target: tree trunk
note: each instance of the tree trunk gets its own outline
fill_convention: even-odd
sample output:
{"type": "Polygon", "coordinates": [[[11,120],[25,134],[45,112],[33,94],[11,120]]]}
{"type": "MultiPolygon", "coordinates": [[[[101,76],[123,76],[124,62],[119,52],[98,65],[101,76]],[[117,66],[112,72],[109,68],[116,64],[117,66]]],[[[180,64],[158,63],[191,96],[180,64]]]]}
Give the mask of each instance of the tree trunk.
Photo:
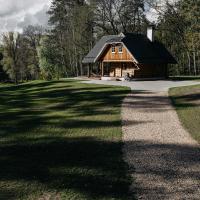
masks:
{"type": "Polygon", "coordinates": [[[81,56],[79,60],[80,64],[80,75],[83,76],[83,68],[81,56]]]}
{"type": "Polygon", "coordinates": [[[195,77],[197,75],[196,64],[196,55],[194,50],[193,52],[193,61],[194,73],[195,77]]]}
{"type": "Polygon", "coordinates": [[[187,52],[188,60],[188,65],[189,75],[191,75],[191,61],[189,52],[187,52]]]}

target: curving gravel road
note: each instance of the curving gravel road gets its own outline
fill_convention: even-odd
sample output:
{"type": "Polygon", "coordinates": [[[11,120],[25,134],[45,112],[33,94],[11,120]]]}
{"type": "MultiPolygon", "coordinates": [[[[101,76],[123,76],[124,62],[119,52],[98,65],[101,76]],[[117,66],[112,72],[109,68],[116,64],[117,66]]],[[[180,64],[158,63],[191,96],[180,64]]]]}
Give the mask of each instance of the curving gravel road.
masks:
{"type": "Polygon", "coordinates": [[[145,200],[200,200],[200,147],[196,141],[191,138],[187,131],[184,130],[173,107],[171,105],[167,92],[156,92],[144,91],[142,92],[135,92],[129,95],[124,101],[122,111],[123,126],[124,154],[126,162],[129,164],[130,169],[133,179],[133,183],[131,190],[137,194],[138,199],[145,200]]]}

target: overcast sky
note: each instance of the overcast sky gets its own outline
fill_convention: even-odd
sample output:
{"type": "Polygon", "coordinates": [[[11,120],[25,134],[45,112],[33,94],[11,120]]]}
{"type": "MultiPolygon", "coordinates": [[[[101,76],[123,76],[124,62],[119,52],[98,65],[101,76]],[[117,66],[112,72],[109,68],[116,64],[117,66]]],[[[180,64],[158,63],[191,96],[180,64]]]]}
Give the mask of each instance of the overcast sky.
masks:
{"type": "Polygon", "coordinates": [[[51,0],[0,0],[0,32],[13,31],[20,31],[26,26],[30,24],[34,25],[37,24],[46,26],[48,21],[48,17],[46,13],[51,3],[51,0]]]}

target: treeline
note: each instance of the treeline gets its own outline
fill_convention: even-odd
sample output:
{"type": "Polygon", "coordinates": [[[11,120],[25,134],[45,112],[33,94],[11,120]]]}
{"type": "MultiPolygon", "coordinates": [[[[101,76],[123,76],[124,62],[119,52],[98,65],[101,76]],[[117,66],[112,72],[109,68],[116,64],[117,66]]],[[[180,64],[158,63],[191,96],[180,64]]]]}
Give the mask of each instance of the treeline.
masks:
{"type": "Polygon", "coordinates": [[[157,24],[157,38],[164,43],[173,54],[178,62],[178,65],[171,67],[171,75],[200,75],[200,0],[181,0],[173,4],[166,3],[166,9],[164,10],[160,9],[158,10],[160,14],[159,20],[157,24]]]}
{"type": "Polygon", "coordinates": [[[10,78],[16,82],[41,78],[49,80],[64,77],[76,76],[83,75],[85,69],[82,65],[82,60],[98,39],[104,35],[113,34],[118,34],[122,32],[129,32],[142,33],[146,34],[146,28],[150,22],[146,18],[145,8],[155,8],[159,14],[159,20],[155,23],[156,29],[156,39],[164,43],[173,54],[178,61],[178,65],[171,67],[170,70],[171,75],[196,75],[200,74],[200,21],[200,0],[181,0],[173,4],[169,4],[167,0],[164,8],[157,7],[154,0],[53,0],[50,8],[48,12],[49,16],[49,29],[47,30],[39,26],[30,26],[25,29],[22,34],[10,33],[4,34],[2,47],[3,59],[2,63],[4,71],[8,74],[10,78]]]}

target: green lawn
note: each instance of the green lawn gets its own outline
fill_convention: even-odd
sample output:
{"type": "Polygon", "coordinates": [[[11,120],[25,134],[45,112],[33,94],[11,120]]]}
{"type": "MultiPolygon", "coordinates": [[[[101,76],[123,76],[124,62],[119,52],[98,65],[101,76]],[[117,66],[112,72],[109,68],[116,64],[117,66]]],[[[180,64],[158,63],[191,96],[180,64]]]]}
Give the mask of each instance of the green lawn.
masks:
{"type": "Polygon", "coordinates": [[[200,76],[171,76],[170,75],[169,80],[182,81],[200,81],[200,76]]]}
{"type": "Polygon", "coordinates": [[[1,86],[0,89],[0,193],[0,199],[12,200],[21,199],[43,199],[60,199],[75,200],[89,199],[94,200],[99,199],[112,200],[129,199],[129,192],[130,178],[127,174],[127,167],[122,158],[122,145],[121,138],[122,134],[120,113],[122,100],[129,91],[127,88],[98,85],[91,85],[85,84],[72,80],[63,80],[61,81],[48,82],[40,81],[28,83],[17,86],[1,86]]]}
{"type": "Polygon", "coordinates": [[[199,143],[200,141],[200,85],[195,85],[197,86],[190,86],[170,89],[169,94],[175,106],[180,119],[185,128],[190,132],[194,139],[196,139],[199,143]]]}

